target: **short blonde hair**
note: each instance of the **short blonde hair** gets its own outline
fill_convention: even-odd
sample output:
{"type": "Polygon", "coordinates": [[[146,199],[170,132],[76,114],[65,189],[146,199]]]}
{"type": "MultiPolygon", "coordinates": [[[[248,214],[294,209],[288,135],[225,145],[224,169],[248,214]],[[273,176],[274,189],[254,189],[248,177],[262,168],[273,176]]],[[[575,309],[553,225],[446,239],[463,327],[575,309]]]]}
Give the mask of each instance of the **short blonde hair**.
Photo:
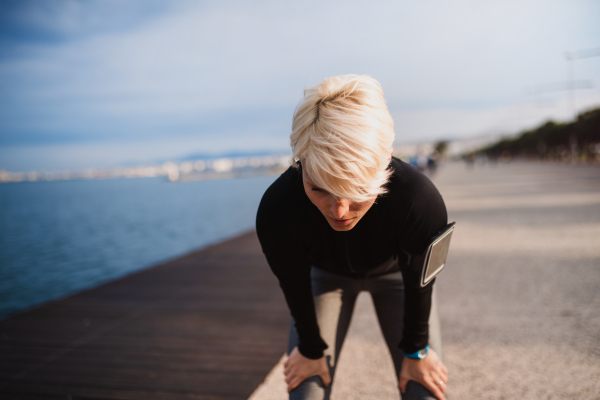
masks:
{"type": "Polygon", "coordinates": [[[381,85],[372,77],[364,75],[342,75],[326,79],[316,87],[309,88],[304,91],[304,97],[295,110],[290,141],[295,161],[300,161],[303,169],[317,186],[337,197],[356,202],[363,202],[386,192],[385,187],[391,173],[387,169],[394,139],[394,122],[388,110],[381,85]]]}

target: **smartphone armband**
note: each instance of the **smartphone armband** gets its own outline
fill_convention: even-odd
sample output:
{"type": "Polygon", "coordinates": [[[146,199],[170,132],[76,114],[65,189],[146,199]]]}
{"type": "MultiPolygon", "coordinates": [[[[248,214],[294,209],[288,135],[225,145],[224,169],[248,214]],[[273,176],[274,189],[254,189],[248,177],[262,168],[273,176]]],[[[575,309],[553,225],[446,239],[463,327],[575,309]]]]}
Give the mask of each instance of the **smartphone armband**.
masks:
{"type": "Polygon", "coordinates": [[[420,275],[420,286],[424,287],[430,283],[435,277],[445,266],[451,238],[455,226],[455,222],[452,222],[444,227],[437,235],[432,238],[430,243],[423,254],[416,255],[412,255],[404,251],[415,259],[413,261],[413,266],[418,274],[420,275]]]}

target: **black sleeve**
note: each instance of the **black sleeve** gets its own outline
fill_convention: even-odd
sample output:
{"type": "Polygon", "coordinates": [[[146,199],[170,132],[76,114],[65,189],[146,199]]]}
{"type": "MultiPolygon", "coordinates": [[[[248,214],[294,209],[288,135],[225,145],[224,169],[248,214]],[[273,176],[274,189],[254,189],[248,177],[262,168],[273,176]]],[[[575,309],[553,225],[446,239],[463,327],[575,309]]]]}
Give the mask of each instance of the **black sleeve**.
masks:
{"type": "Polygon", "coordinates": [[[321,358],[327,346],[321,337],[317,321],[313,297],[310,273],[311,267],[307,249],[294,233],[291,227],[298,230],[298,224],[290,221],[293,216],[294,200],[280,194],[287,192],[284,185],[278,179],[267,191],[261,201],[257,215],[256,228],[261,245],[270,267],[278,279],[291,314],[294,318],[299,338],[298,348],[301,354],[308,358],[315,359],[321,358]]]}
{"type": "MultiPolygon", "coordinates": [[[[403,337],[398,346],[406,353],[412,353],[425,347],[428,342],[428,323],[430,312],[432,291],[435,279],[425,287],[420,287],[420,275],[415,271],[414,264],[415,254],[421,254],[425,251],[432,239],[447,223],[447,211],[443,200],[439,192],[428,178],[416,171],[409,171],[415,176],[403,185],[405,194],[400,202],[401,206],[396,216],[398,248],[413,255],[408,265],[400,259],[400,265],[403,275],[405,290],[405,301],[403,337]]],[[[413,167],[405,166],[405,170],[413,167]]]]}

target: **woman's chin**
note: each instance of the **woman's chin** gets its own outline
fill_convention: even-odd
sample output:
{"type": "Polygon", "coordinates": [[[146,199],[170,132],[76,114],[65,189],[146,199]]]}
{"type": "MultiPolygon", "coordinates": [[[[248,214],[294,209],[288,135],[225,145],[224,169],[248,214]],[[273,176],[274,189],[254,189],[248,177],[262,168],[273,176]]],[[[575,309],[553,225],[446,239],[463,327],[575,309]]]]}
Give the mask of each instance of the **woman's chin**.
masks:
{"type": "Polygon", "coordinates": [[[356,224],[358,222],[354,219],[353,219],[344,224],[345,223],[340,223],[335,220],[330,220],[332,219],[327,218],[327,220],[330,225],[334,230],[339,231],[347,231],[351,230],[356,224]]]}

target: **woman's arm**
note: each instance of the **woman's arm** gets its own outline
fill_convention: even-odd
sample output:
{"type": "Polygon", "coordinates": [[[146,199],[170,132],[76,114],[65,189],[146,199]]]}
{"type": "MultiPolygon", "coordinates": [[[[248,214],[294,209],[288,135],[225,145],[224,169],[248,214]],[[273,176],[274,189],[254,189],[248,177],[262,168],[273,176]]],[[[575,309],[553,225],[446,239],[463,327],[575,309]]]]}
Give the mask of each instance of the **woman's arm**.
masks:
{"type": "Polygon", "coordinates": [[[327,347],[320,335],[314,304],[310,274],[311,266],[306,245],[302,242],[298,233],[301,229],[301,222],[293,211],[298,209],[297,200],[289,186],[289,179],[285,176],[293,171],[288,171],[277,180],[267,191],[261,201],[257,215],[256,226],[258,236],[264,253],[271,269],[278,279],[291,314],[296,322],[296,328],[299,338],[299,352],[307,358],[316,359],[323,357],[323,352],[327,347]]]}
{"type": "Polygon", "coordinates": [[[296,330],[298,334],[298,347],[301,354],[310,359],[318,359],[323,357],[323,351],[328,347],[321,337],[316,316],[310,274],[310,264],[308,258],[299,254],[295,255],[288,251],[283,253],[271,251],[267,248],[264,252],[271,268],[278,279],[291,314],[294,318],[296,330]]]}
{"type": "MultiPolygon", "coordinates": [[[[437,189],[428,178],[405,164],[399,162],[394,165],[397,169],[396,179],[398,195],[394,217],[397,229],[397,247],[413,255],[409,258],[399,254],[399,261],[403,276],[405,289],[403,338],[399,345],[405,354],[412,354],[428,345],[429,322],[432,300],[432,291],[435,279],[425,287],[420,287],[420,275],[416,267],[414,255],[424,253],[432,238],[447,224],[447,211],[442,197],[437,189]]],[[[434,351],[432,349],[424,359],[414,360],[405,356],[399,378],[399,385],[402,391],[406,390],[407,381],[413,380],[424,386],[439,399],[445,399],[444,394],[448,371],[434,351]]]]}

